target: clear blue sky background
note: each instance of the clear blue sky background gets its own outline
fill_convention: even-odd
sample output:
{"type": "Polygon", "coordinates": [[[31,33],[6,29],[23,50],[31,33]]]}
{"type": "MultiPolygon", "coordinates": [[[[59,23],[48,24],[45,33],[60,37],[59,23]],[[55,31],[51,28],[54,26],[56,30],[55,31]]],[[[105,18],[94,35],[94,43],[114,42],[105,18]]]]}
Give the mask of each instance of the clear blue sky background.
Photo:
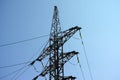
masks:
{"type": "MultiPolygon", "coordinates": [[[[82,30],[81,30],[87,54],[93,77],[93,80],[120,80],[120,26],[120,1],[118,0],[55,0],[4,0],[0,0],[0,45],[8,43],[16,42],[17,41],[39,36],[49,34],[51,25],[54,5],[58,6],[61,25],[62,29],[65,30],[69,28],[77,25],[82,27],[82,30]]],[[[9,65],[28,61],[35,53],[35,57],[31,60],[34,60],[40,53],[42,49],[41,46],[47,41],[49,36],[47,37],[41,38],[36,40],[30,41],[9,46],[0,47],[0,66],[9,65]]],[[[65,45],[65,51],[70,51],[75,50],[80,52],[79,56],[86,80],[91,80],[86,61],[83,49],[80,40],[79,40],[72,38],[65,45]]],[[[75,57],[69,61],[71,62],[66,63],[65,66],[65,75],[72,75],[77,77],[77,80],[83,80],[80,69],[77,63],[76,57],[75,57]],[[74,65],[70,64],[73,63],[74,65]]],[[[17,78],[17,80],[30,80],[38,74],[33,68],[34,67],[30,67],[24,74],[17,78]]],[[[0,69],[0,76],[3,76],[11,72],[20,68],[25,65],[21,65],[23,66],[19,66],[10,68],[0,69]]],[[[0,80],[15,80],[15,74],[14,74],[2,79],[0,80]]],[[[79,39],[79,35],[78,33],[73,37],[78,37],[79,39]]],[[[40,66],[38,71],[42,70],[42,67],[40,66]]],[[[39,78],[40,80],[44,80],[44,78],[39,78]]]]}

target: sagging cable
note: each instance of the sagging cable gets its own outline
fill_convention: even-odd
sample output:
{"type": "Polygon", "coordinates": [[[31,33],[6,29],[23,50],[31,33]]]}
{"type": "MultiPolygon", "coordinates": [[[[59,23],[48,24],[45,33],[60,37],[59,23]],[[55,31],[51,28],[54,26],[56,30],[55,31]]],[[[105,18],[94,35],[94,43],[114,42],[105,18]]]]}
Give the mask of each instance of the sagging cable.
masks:
{"type": "Polygon", "coordinates": [[[85,56],[87,63],[90,75],[91,79],[92,80],[93,80],[93,78],[91,70],[88,59],[85,47],[82,37],[81,31],[79,29],[79,34],[81,39],[81,43],[82,43],[85,55],[85,56]]]}
{"type": "Polygon", "coordinates": [[[39,73],[39,72],[35,66],[33,65],[34,70],[38,73],[39,73]]]}
{"type": "Polygon", "coordinates": [[[85,78],[82,67],[81,68],[80,60],[78,56],[79,55],[75,55],[77,56],[77,60],[80,68],[82,74],[83,80],[85,80],[85,78]]]}

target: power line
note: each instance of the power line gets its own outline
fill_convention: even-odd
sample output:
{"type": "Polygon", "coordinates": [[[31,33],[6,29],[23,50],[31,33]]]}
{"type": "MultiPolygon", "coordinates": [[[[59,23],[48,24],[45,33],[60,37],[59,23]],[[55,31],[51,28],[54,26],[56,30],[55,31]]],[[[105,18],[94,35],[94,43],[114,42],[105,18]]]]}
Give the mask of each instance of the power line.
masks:
{"type": "Polygon", "coordinates": [[[75,37],[71,37],[78,40],[80,40],[80,38],[75,37]]]}
{"type": "Polygon", "coordinates": [[[31,66],[29,64],[28,68],[27,68],[18,75],[14,80],[16,80],[26,72],[31,66]]]}
{"type": "MultiPolygon", "coordinates": [[[[40,51],[40,49],[42,49],[44,47],[45,44],[45,48],[48,45],[48,41],[46,41],[45,43],[43,43],[43,45],[38,49],[36,53],[38,53],[40,51]],[[45,43],[46,43],[46,44],[45,43]]],[[[36,54],[33,54],[32,57],[29,59],[29,62],[36,54]]]]}
{"type": "Polygon", "coordinates": [[[14,80],[14,79],[20,72],[21,71],[26,67],[28,66],[26,65],[24,65],[21,70],[17,71],[15,75],[10,79],[13,80],[14,80]]]}
{"type": "MultiPolygon", "coordinates": [[[[23,69],[28,66],[30,66],[27,68],[21,73],[20,72],[22,69],[14,75],[12,79],[11,80],[15,80],[21,76],[28,68],[32,66],[26,63],[25,64],[23,67],[25,67],[23,69]],[[18,76],[17,77],[17,75],[18,75],[18,76]],[[15,78],[16,79],[14,79],[14,78],[15,78]]],[[[31,57],[28,62],[32,63],[31,62],[33,61],[30,61],[31,57]]]]}
{"type": "MultiPolygon", "coordinates": [[[[36,53],[40,52],[39,51],[44,45],[47,46],[48,42],[47,40],[38,50],[36,53]],[[45,45],[45,43],[46,43],[46,44],[45,45]]],[[[34,65],[31,63],[37,60],[36,59],[32,61],[29,65],[32,65],[35,71],[38,72],[34,65]]],[[[28,60],[30,61],[36,54],[33,54],[31,58],[28,60]]],[[[43,62],[41,62],[41,63],[44,68],[43,62]]]]}
{"type": "Polygon", "coordinates": [[[25,65],[24,67],[22,67],[12,72],[0,77],[0,79],[6,78],[7,77],[23,69],[24,69],[25,65]]]}
{"type": "MultiPolygon", "coordinates": [[[[30,60],[36,55],[33,55],[29,60],[29,61],[25,62],[16,64],[11,65],[3,66],[0,67],[1,69],[6,68],[13,67],[25,64],[23,67],[17,70],[7,74],[1,77],[0,78],[1,79],[5,78],[15,73],[17,73],[15,75],[11,80],[14,80],[12,79],[18,75],[18,73],[19,75],[19,76],[16,78],[20,77],[21,75],[19,73],[21,73],[19,72],[22,70],[28,65],[26,64],[33,62],[31,61],[30,60]]],[[[42,48],[44,44],[40,47],[42,48]]],[[[23,74],[25,72],[24,70],[23,74]]],[[[37,50],[37,52],[38,52],[38,51],[37,50]]]]}
{"type": "Polygon", "coordinates": [[[39,72],[35,66],[33,65],[32,65],[34,69],[38,74],[39,72]]]}
{"type": "MultiPolygon", "coordinates": [[[[17,80],[25,71],[31,67],[31,62],[30,62],[30,64],[28,64],[29,67],[26,69],[21,73],[19,71],[14,77],[16,77],[14,80],[17,80]],[[20,73],[20,74],[19,73],[20,73]],[[17,75],[18,75],[18,76],[17,75]],[[17,77],[16,76],[17,76],[17,77]]],[[[38,49],[36,53],[38,53],[40,49],[45,45],[45,43],[38,49]]],[[[31,61],[32,58],[37,54],[33,54],[32,57],[28,60],[28,62],[31,61]]],[[[32,65],[35,71],[38,72],[36,68],[34,65],[32,65]]],[[[48,41],[46,41],[47,43],[46,45],[48,44],[48,41]]],[[[25,65],[26,66],[26,65],[25,65]]],[[[12,80],[13,80],[13,79],[12,80]]]]}
{"type": "Polygon", "coordinates": [[[42,35],[44,36],[40,36],[28,39],[17,41],[16,42],[8,43],[1,45],[0,46],[1,47],[12,45],[25,42],[37,39],[48,36],[49,35],[42,35]]]}
{"type": "MultiPolygon", "coordinates": [[[[0,66],[0,68],[5,68],[17,66],[24,64],[31,63],[33,61],[29,61],[35,56],[35,54],[29,59],[30,60],[26,62],[20,63],[9,65],[4,66],[0,66]]],[[[44,44],[43,44],[40,49],[42,48],[44,44]]],[[[38,51],[37,50],[37,52],[38,52],[38,51]]]]}
{"type": "Polygon", "coordinates": [[[25,64],[32,62],[30,61],[22,63],[21,63],[10,65],[5,66],[1,66],[0,68],[5,68],[17,66],[25,64]]]}
{"type": "MultiPolygon", "coordinates": [[[[35,54],[32,55],[32,57],[27,61],[30,62],[30,64],[28,64],[29,67],[24,70],[23,72],[20,73],[20,72],[16,73],[16,75],[13,78],[15,78],[14,80],[17,80],[24,72],[32,66],[30,65],[32,61],[31,60],[35,56],[35,54]],[[30,61],[31,61],[31,62],[30,61]],[[16,78],[15,78],[16,77],[16,78]]],[[[45,43],[40,47],[39,50],[38,49],[36,53],[38,53],[39,50],[45,45],[45,43]]],[[[36,71],[38,72],[37,69],[35,68],[35,66],[33,66],[36,71]]],[[[48,40],[46,45],[48,44],[48,40]]],[[[12,78],[11,80],[13,80],[12,78]]],[[[27,66],[27,65],[24,65],[27,66]]]]}
{"type": "MultiPolygon", "coordinates": [[[[38,50],[36,53],[38,53],[39,50],[44,47],[45,48],[48,44],[48,41],[46,41],[38,50]],[[45,45],[45,47],[43,46],[45,45]],[[45,44],[45,43],[46,43],[47,44],[45,44]]],[[[33,67],[36,72],[39,72],[36,67],[32,64],[32,65],[31,64],[30,62],[30,64],[28,65],[34,66],[33,67]]],[[[33,54],[33,56],[28,60],[30,60],[37,54],[33,54]]],[[[42,61],[41,62],[41,63],[44,69],[44,65],[42,61]]],[[[45,75],[45,80],[47,80],[46,76],[45,75]]],[[[36,61],[36,59],[34,60],[31,62],[35,61],[36,61]]]]}
{"type": "Polygon", "coordinates": [[[88,59],[86,51],[83,40],[82,39],[82,35],[79,29],[79,32],[81,40],[83,47],[86,59],[89,71],[91,79],[92,80],[93,80],[93,78],[91,70],[88,59]]]}
{"type": "Polygon", "coordinates": [[[75,63],[71,63],[73,62],[67,61],[72,65],[78,65],[75,63]]]}
{"type": "Polygon", "coordinates": [[[82,67],[81,66],[80,61],[78,55],[77,56],[77,60],[79,64],[80,69],[82,74],[83,80],[85,80],[85,78],[82,67]]]}

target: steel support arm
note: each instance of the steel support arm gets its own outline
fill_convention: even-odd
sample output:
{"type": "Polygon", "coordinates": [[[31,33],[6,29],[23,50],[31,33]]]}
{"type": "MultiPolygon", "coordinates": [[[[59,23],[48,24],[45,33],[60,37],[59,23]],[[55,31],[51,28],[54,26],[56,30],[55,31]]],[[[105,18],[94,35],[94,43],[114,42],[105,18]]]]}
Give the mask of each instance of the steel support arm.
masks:
{"type": "MultiPolygon", "coordinates": [[[[78,52],[72,51],[71,52],[63,53],[63,60],[62,60],[62,55],[59,56],[60,62],[59,62],[59,67],[63,66],[67,61],[69,61],[72,57],[79,53],[78,52]],[[63,62],[62,61],[63,61],[63,62]]],[[[46,66],[45,69],[41,73],[40,76],[45,76],[49,71],[53,71],[54,67],[53,65],[46,66]],[[51,70],[50,70],[50,67],[51,67],[51,70]]]]}
{"type": "MultiPolygon", "coordinates": [[[[62,32],[63,35],[59,37],[58,36],[58,40],[62,40],[64,42],[62,43],[57,44],[60,46],[58,47],[60,47],[74,35],[77,31],[81,29],[81,27],[76,26],[74,27],[73,27],[67,30],[62,32]]],[[[43,50],[40,55],[36,60],[31,63],[31,64],[35,64],[33,63],[37,60],[38,61],[40,61],[44,58],[50,54],[51,48],[53,48],[54,44],[53,42],[53,44],[43,49],[43,50]]]]}
{"type": "MultiPolygon", "coordinates": [[[[62,66],[63,65],[68,61],[74,56],[78,54],[78,52],[72,51],[71,52],[63,53],[63,64],[62,61],[62,55],[60,55],[60,65],[58,66],[62,66]]],[[[32,79],[34,80],[38,80],[36,79],[40,76],[44,76],[50,71],[53,71],[54,67],[55,66],[51,65],[50,66],[46,66],[42,72],[34,78],[32,79]],[[51,70],[50,69],[51,66],[51,70]]]]}

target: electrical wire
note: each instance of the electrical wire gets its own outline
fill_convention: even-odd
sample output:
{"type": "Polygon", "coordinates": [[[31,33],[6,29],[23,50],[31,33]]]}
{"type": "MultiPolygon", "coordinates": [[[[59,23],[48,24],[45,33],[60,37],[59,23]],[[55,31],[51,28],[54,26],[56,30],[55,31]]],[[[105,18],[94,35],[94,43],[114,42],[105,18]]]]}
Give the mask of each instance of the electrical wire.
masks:
{"type": "Polygon", "coordinates": [[[77,54],[77,59],[80,69],[82,74],[83,80],[85,80],[85,78],[82,67],[81,66],[80,61],[78,56],[77,54]]]}
{"type": "MultiPolygon", "coordinates": [[[[26,62],[17,64],[10,65],[8,66],[4,66],[0,67],[1,68],[5,68],[17,66],[24,64],[26,64],[21,68],[19,69],[5,75],[1,77],[0,78],[1,79],[5,78],[15,73],[16,73],[14,77],[13,75],[13,78],[10,80],[14,80],[12,79],[19,74],[22,69],[23,70],[27,65],[27,64],[31,62],[32,61],[30,61],[26,62]]],[[[24,72],[25,72],[25,71],[24,70],[24,72]]],[[[22,74],[22,73],[21,72],[21,74],[22,74]]],[[[19,75],[19,76],[20,76],[21,75],[19,75]]]]}
{"type": "MultiPolygon", "coordinates": [[[[37,52],[38,54],[38,51],[42,48],[45,49],[46,45],[47,46],[49,41],[46,41],[40,48],[37,52]],[[45,47],[43,46],[45,45],[45,47]],[[46,43],[47,44],[45,44],[45,43],[46,43]],[[43,47],[44,47],[44,48],[43,48],[43,47]]],[[[35,71],[38,72],[38,71],[34,65],[32,65],[35,71]]],[[[44,65],[42,61],[40,61],[43,67],[44,69],[44,65]]],[[[35,55],[35,54],[29,59],[30,61],[35,55]]],[[[47,80],[46,76],[45,75],[45,80],[47,80]]],[[[33,60],[36,61],[36,60],[37,59],[33,60]]],[[[29,65],[31,65],[30,63],[29,65]]],[[[39,76],[39,75],[38,74],[38,76],[39,76]]]]}
{"type": "MultiPolygon", "coordinates": [[[[43,62],[42,61],[40,61],[44,69],[45,68],[45,66],[47,66],[47,64],[48,64],[49,60],[47,61],[46,65],[44,66],[43,62]]],[[[40,74],[36,76],[35,78],[32,79],[35,80],[40,76],[40,74]]],[[[44,76],[45,80],[47,80],[46,76],[44,76]]],[[[34,69],[36,69],[34,68],[34,69]]],[[[33,66],[34,67],[34,66],[33,66]]],[[[36,70],[35,70],[36,71],[36,70]]]]}
{"type": "MultiPolygon", "coordinates": [[[[14,79],[18,74],[18,77],[16,79],[20,77],[22,74],[20,75],[19,73],[21,72],[16,73],[16,75],[10,80],[14,80],[14,79]]],[[[31,63],[32,62],[31,59],[37,54],[33,54],[32,57],[27,61],[31,63]]],[[[41,48],[38,49],[36,53],[40,52],[39,51],[43,46],[42,44],[41,48]]],[[[34,65],[33,67],[36,72],[38,72],[36,68],[35,67],[34,65]]],[[[29,64],[27,65],[27,62],[26,65],[23,66],[30,66],[32,65],[29,64]]],[[[24,70],[23,74],[25,72],[24,70]]],[[[27,67],[27,69],[28,69],[28,68],[27,67]]]]}
{"type": "Polygon", "coordinates": [[[24,68],[20,70],[11,78],[11,80],[15,80],[14,79],[23,69],[28,66],[27,62],[22,68],[24,68]]]}
{"type": "MultiPolygon", "coordinates": [[[[36,53],[38,53],[43,46],[45,45],[45,47],[48,43],[48,41],[46,41],[38,50],[36,53]],[[44,44],[47,43],[46,45],[44,44]]],[[[36,54],[33,54],[31,58],[28,60],[30,61],[36,54]]],[[[31,62],[36,61],[36,59],[34,60],[31,62]]],[[[42,62],[42,66],[45,66],[43,64],[42,62]]],[[[28,64],[31,65],[31,64],[32,63],[28,64]]],[[[32,66],[34,67],[36,66],[32,66]]],[[[36,68],[34,68],[34,69],[35,69],[36,68]]]]}
{"type": "MultiPolygon", "coordinates": [[[[19,78],[20,77],[20,74],[19,74],[20,72],[16,73],[16,75],[14,77],[18,76],[17,78],[19,78]],[[18,75],[19,75],[19,76],[18,75]]],[[[45,45],[45,43],[39,48],[36,53],[38,53],[41,48],[45,45]]],[[[28,60],[29,63],[30,61],[32,62],[31,60],[36,54],[33,54],[32,57],[28,60]]],[[[32,65],[35,71],[38,72],[34,65],[32,65]]],[[[25,66],[27,65],[27,66],[32,66],[29,64],[28,65],[26,64],[25,66]]],[[[10,79],[13,80],[13,79],[10,79]]],[[[48,43],[48,42],[47,43],[48,43]]]]}
{"type": "MultiPolygon", "coordinates": [[[[20,72],[22,70],[27,66],[29,66],[27,64],[32,62],[33,61],[29,61],[36,55],[34,54],[27,62],[15,64],[12,65],[2,66],[0,68],[5,68],[17,66],[24,64],[25,64],[23,67],[17,70],[7,74],[8,75],[5,75],[1,77],[0,78],[1,79],[6,78],[6,77],[15,73],[16,73],[15,76],[10,80],[14,80],[12,79],[17,76],[20,72]],[[19,71],[19,72],[18,73],[18,71],[19,71]]],[[[43,46],[42,45],[42,47],[43,47],[43,46]]],[[[38,52],[38,51],[37,50],[37,52],[38,52]]]]}
{"type": "Polygon", "coordinates": [[[0,45],[0,47],[8,46],[16,44],[25,42],[37,39],[48,36],[49,35],[42,35],[44,36],[40,36],[28,39],[18,41],[10,43],[5,43],[7,44],[0,45]]]}
{"type": "Polygon", "coordinates": [[[43,67],[44,69],[45,67],[42,61],[40,61],[43,67]]]}
{"type": "Polygon", "coordinates": [[[33,65],[34,70],[38,73],[39,73],[39,72],[35,66],[33,65]]]}
{"type": "Polygon", "coordinates": [[[73,36],[72,38],[79,40],[81,39],[73,36]]]}
{"type": "MultiPolygon", "coordinates": [[[[45,66],[44,65],[42,61],[41,62],[41,63],[43,67],[44,69],[46,65],[47,67],[47,65],[49,61],[50,60],[48,60],[45,66]]],[[[44,76],[45,80],[47,80],[46,76],[44,76]]]]}
{"type": "MultiPolygon", "coordinates": [[[[30,60],[26,62],[15,64],[3,66],[0,66],[0,68],[5,68],[17,66],[29,63],[33,62],[31,61],[30,61],[35,55],[34,53],[33,56],[29,59],[30,60]]],[[[42,44],[42,47],[40,49],[44,46],[42,44]]],[[[37,52],[38,54],[38,51],[37,52]]]]}
{"type": "MultiPolygon", "coordinates": [[[[11,80],[18,80],[16,79],[18,78],[28,69],[30,68],[29,67],[30,67],[32,66],[26,63],[23,67],[25,67],[29,66],[28,67],[28,68],[26,68],[21,74],[20,72],[21,70],[14,75],[11,80]],[[14,79],[14,78],[15,78],[15,79],[14,79]]],[[[25,68],[23,68],[23,69],[24,69],[25,68]]]]}
{"type": "Polygon", "coordinates": [[[26,72],[31,66],[27,66],[29,67],[27,68],[18,75],[14,80],[16,80],[26,72]]]}
{"type": "MultiPolygon", "coordinates": [[[[0,77],[0,79],[6,78],[7,76],[9,76],[15,73],[17,74],[13,78],[15,78],[16,77],[16,79],[19,78],[29,68],[25,69],[20,75],[20,71],[23,70],[27,66],[28,66],[27,63],[30,63],[31,61],[30,61],[35,55],[32,56],[29,60],[28,62],[24,62],[24,63],[13,64],[14,65],[2,66],[0,68],[8,68],[8,67],[14,67],[14,66],[18,66],[23,64],[27,64],[21,68],[17,70],[10,73],[9,73],[1,77],[0,77]],[[17,73],[16,73],[17,72],[17,73]]],[[[27,41],[34,40],[34,39],[39,39],[40,38],[48,36],[48,35],[43,35],[43,36],[35,37],[30,39],[25,39],[25,40],[17,41],[12,43],[4,44],[3,45],[0,45],[0,47],[9,46],[9,45],[14,45],[14,44],[22,43],[22,42],[27,42],[27,41]]],[[[43,46],[42,46],[43,47],[43,46]]]]}
{"type": "Polygon", "coordinates": [[[91,70],[88,59],[86,51],[82,37],[82,35],[79,29],[79,32],[81,40],[83,47],[86,59],[89,71],[91,79],[92,80],[93,80],[93,78],[91,70]]]}
{"type": "Polygon", "coordinates": [[[32,62],[30,61],[22,63],[21,63],[10,65],[5,66],[1,66],[0,68],[5,68],[17,66],[21,65],[32,62]]]}
{"type": "Polygon", "coordinates": [[[75,63],[75,64],[69,61],[68,62],[73,65],[77,65],[77,63],[75,63]]]}
{"type": "Polygon", "coordinates": [[[22,67],[12,72],[0,77],[0,80],[9,76],[23,69],[24,69],[25,65],[24,67],[22,67]]]}
{"type": "MultiPolygon", "coordinates": [[[[13,78],[15,78],[17,76],[17,78],[15,80],[20,77],[22,74],[19,74],[20,72],[16,73],[16,75],[13,78]],[[17,75],[18,75],[18,76],[17,75]]],[[[35,71],[38,72],[34,65],[32,65],[35,71]]],[[[28,61],[29,62],[36,54],[33,54],[32,57],[28,61]]],[[[27,65],[27,64],[25,65],[26,66],[26,65],[28,66],[32,66],[30,65],[31,63],[27,65]]],[[[39,50],[37,51],[37,54],[39,50],[42,48],[39,48],[39,50]]],[[[24,73],[25,71],[21,73],[24,73]]],[[[11,79],[11,80],[14,80],[14,79],[11,79]]],[[[43,45],[42,45],[43,48],[43,45]]],[[[32,62],[32,61],[31,62],[32,62]]],[[[28,69],[28,68],[27,68],[28,69]]]]}
{"type": "MultiPolygon", "coordinates": [[[[44,47],[44,44],[46,48],[46,46],[47,46],[49,41],[47,40],[37,51],[36,53],[38,53],[40,50],[41,49],[44,47]],[[46,43],[47,44],[45,44],[45,43],[46,43]]],[[[30,61],[36,54],[33,54],[31,58],[28,60],[30,61]]]]}

